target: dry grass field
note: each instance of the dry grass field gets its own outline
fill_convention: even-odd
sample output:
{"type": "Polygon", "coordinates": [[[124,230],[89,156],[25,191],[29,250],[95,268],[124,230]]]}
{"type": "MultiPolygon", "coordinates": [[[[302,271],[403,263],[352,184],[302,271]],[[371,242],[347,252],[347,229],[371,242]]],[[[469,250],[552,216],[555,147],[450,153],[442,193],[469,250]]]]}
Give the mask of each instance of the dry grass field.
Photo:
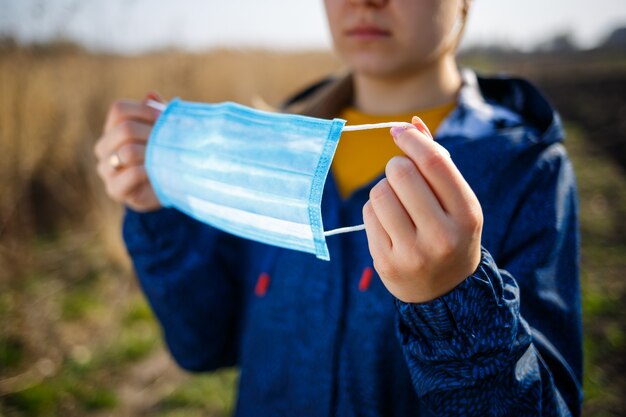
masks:
{"type": "MultiPolygon", "coordinates": [[[[212,375],[189,375],[177,369],[164,350],[157,325],[137,287],[120,238],[121,208],[108,200],[95,174],[92,148],[99,135],[109,103],[117,97],[142,98],[148,91],[157,90],[166,98],[178,96],[189,100],[210,101],[234,100],[248,105],[260,99],[272,104],[327,73],[342,68],[335,58],[325,53],[279,55],[268,52],[219,51],[197,55],[169,52],[133,57],[91,55],[69,47],[23,48],[3,47],[0,56],[0,416],[225,416],[232,412],[237,370],[224,370],[212,375]]],[[[583,272],[586,337],[586,416],[617,416],[625,410],[626,316],[621,307],[626,300],[626,240],[624,236],[626,208],[626,177],[615,162],[591,140],[596,132],[584,117],[565,115],[569,134],[567,146],[577,168],[581,197],[581,227],[583,234],[583,272]]],[[[548,90],[559,94],[552,80],[563,78],[542,73],[540,67],[522,68],[548,90]]],[[[488,70],[498,70],[506,64],[467,60],[488,70]]],[[[586,75],[602,86],[604,75],[586,75]]],[[[566,89],[562,101],[572,103],[566,93],[575,89],[566,89]]],[[[617,105],[624,109],[626,94],[617,105]]],[[[624,77],[616,82],[623,89],[624,77]]]]}

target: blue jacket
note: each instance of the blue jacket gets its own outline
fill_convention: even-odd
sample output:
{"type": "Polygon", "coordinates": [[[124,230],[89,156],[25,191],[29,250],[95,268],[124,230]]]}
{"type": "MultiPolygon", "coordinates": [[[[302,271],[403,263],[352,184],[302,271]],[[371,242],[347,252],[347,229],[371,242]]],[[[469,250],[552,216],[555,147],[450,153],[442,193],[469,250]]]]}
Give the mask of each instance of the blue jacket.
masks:
{"type": "MultiPolygon", "coordinates": [[[[535,88],[521,79],[479,78],[464,70],[464,82],[457,107],[436,132],[436,139],[451,152],[452,158],[480,200],[484,215],[482,260],[476,272],[448,294],[425,304],[406,304],[392,297],[376,275],[368,282],[373,267],[364,231],[327,238],[332,261],[320,261],[313,255],[273,247],[227,235],[171,209],[142,214],[127,210],[123,235],[143,289],[162,326],[170,351],[181,367],[198,372],[236,365],[241,369],[236,416],[559,416],[580,415],[581,398],[581,326],[578,260],[577,200],[573,170],[561,142],[563,133],[558,116],[535,88]]],[[[362,208],[375,181],[355,192],[348,200],[341,200],[331,173],[324,190],[322,212],[326,229],[362,223],[362,208]]]]}

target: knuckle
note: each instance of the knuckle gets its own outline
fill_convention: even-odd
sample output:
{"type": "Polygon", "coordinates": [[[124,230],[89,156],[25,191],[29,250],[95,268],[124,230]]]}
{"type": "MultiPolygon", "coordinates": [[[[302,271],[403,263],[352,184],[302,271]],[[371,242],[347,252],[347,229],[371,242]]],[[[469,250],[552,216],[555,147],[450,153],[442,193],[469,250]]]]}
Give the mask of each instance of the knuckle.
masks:
{"type": "Polygon", "coordinates": [[[416,168],[412,161],[406,157],[402,156],[395,156],[387,163],[386,168],[386,175],[390,182],[398,182],[403,180],[407,177],[409,177],[414,174],[416,168]]]}
{"type": "Polygon", "coordinates": [[[115,99],[111,104],[109,112],[109,118],[118,118],[124,114],[125,102],[124,100],[120,99],[115,99]]]}
{"type": "Polygon", "coordinates": [[[484,219],[482,209],[479,204],[475,204],[473,210],[470,210],[471,216],[474,226],[479,227],[477,228],[482,228],[484,221],[484,219]]]}
{"type": "Polygon", "coordinates": [[[410,260],[409,268],[406,268],[410,271],[409,275],[414,276],[420,276],[425,266],[425,263],[422,257],[416,254],[413,254],[410,258],[406,258],[410,260]]]}
{"type": "Polygon", "coordinates": [[[98,160],[103,160],[108,156],[106,153],[112,139],[112,138],[109,134],[105,133],[98,139],[93,148],[94,154],[98,160]]]}
{"type": "Polygon", "coordinates": [[[124,120],[128,118],[129,112],[129,100],[123,99],[117,99],[112,102],[109,109],[104,126],[104,130],[107,131],[117,126],[119,122],[124,120]]]}
{"type": "Polygon", "coordinates": [[[375,261],[374,266],[379,276],[384,277],[390,280],[394,280],[398,275],[396,268],[393,265],[386,257],[380,257],[375,261]]]}
{"type": "Polygon", "coordinates": [[[446,164],[449,161],[441,153],[433,151],[423,157],[423,158],[420,164],[426,168],[432,169],[446,164]]]}
{"type": "Polygon", "coordinates": [[[98,163],[96,167],[96,171],[97,173],[103,181],[106,181],[107,177],[107,173],[105,167],[106,166],[102,163],[98,163]]]}
{"type": "Polygon", "coordinates": [[[129,100],[127,99],[122,98],[118,98],[113,101],[111,105],[111,112],[118,116],[124,115],[127,112],[129,100]]]}
{"type": "Polygon", "coordinates": [[[474,204],[470,204],[469,207],[465,210],[465,214],[461,220],[461,227],[470,231],[478,230],[482,229],[483,224],[484,220],[482,210],[479,204],[478,203],[474,204]]]}
{"type": "Polygon", "coordinates": [[[418,239],[408,239],[400,244],[394,245],[394,250],[397,254],[399,260],[400,258],[403,262],[408,264],[410,261],[414,260],[419,253],[418,239]]]}
{"type": "Polygon", "coordinates": [[[366,202],[364,206],[363,205],[362,214],[364,219],[368,219],[372,217],[374,213],[373,209],[370,202],[368,202],[370,201],[366,202]]]}
{"type": "Polygon", "coordinates": [[[378,259],[373,259],[373,266],[377,274],[381,277],[386,277],[382,265],[385,263],[378,259]]]}
{"type": "Polygon", "coordinates": [[[374,203],[381,200],[385,198],[388,192],[389,185],[386,179],[383,179],[373,187],[370,192],[370,200],[374,203]]]}
{"type": "Polygon", "coordinates": [[[459,242],[459,238],[457,234],[447,231],[439,233],[436,242],[435,250],[438,256],[443,258],[448,257],[455,253],[457,249],[459,242]]]}
{"type": "Polygon", "coordinates": [[[120,196],[117,192],[116,190],[110,182],[105,182],[105,190],[107,194],[110,198],[114,200],[114,201],[121,202],[121,200],[120,196]]]}
{"type": "Polygon", "coordinates": [[[119,132],[124,139],[132,139],[134,136],[136,131],[135,126],[135,122],[134,122],[130,120],[125,120],[121,122],[120,122],[118,126],[118,128],[119,132]]]}
{"type": "Polygon", "coordinates": [[[103,148],[103,138],[101,137],[95,144],[93,148],[93,152],[96,157],[98,158],[102,158],[103,148]]]}

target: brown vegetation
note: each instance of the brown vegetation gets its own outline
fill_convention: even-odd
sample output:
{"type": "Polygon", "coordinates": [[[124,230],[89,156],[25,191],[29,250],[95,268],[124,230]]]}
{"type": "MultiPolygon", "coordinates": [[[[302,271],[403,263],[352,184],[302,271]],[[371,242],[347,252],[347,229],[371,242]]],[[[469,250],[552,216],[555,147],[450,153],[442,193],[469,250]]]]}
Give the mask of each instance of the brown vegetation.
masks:
{"type": "MultiPolygon", "coordinates": [[[[135,57],[91,55],[67,46],[24,49],[0,43],[0,287],[0,415],[99,415],[108,410],[117,415],[223,415],[231,409],[236,372],[229,371],[208,377],[189,377],[176,369],[161,348],[156,324],[135,286],[120,236],[121,208],[107,199],[95,174],[92,147],[98,137],[110,101],[120,97],[140,99],[152,89],[164,96],[211,102],[229,100],[250,104],[261,98],[272,105],[312,81],[341,68],[336,59],[325,53],[283,55],[266,52],[221,51],[196,55],[171,52],[135,57]]],[[[587,370],[588,413],[599,416],[616,415],[625,403],[619,394],[626,386],[623,376],[626,339],[623,329],[626,318],[619,308],[626,299],[622,276],[626,271],[623,217],[626,212],[626,179],[602,152],[585,140],[595,136],[597,128],[614,129],[616,140],[623,140],[622,110],[614,117],[611,109],[599,113],[584,107],[588,100],[572,101],[555,68],[548,74],[532,62],[475,57],[465,60],[487,70],[506,69],[531,75],[565,107],[571,140],[567,145],[574,158],[581,187],[582,228],[584,235],[583,272],[588,359],[587,370]],[[590,121],[591,113],[607,117],[605,122],[590,121]]],[[[607,87],[605,75],[588,71],[585,80],[607,87]]],[[[606,95],[624,87],[624,79],[614,75],[606,95]]],[[[611,108],[624,107],[624,96],[613,95],[611,108]]],[[[560,74],[571,74],[571,66],[560,68],[560,74]]],[[[572,89],[581,79],[569,76],[572,89]]],[[[594,86],[586,89],[593,98],[594,86]]]]}

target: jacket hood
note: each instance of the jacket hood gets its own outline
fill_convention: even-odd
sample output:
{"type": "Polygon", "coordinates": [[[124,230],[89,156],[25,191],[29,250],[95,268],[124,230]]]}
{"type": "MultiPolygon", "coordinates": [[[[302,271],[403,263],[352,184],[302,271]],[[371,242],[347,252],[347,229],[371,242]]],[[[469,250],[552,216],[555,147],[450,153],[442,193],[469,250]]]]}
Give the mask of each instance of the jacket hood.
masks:
{"type": "Polygon", "coordinates": [[[539,90],[527,81],[522,79],[505,77],[481,77],[471,70],[462,70],[463,85],[459,93],[458,105],[442,124],[435,135],[439,137],[461,136],[471,139],[497,134],[504,130],[520,128],[526,128],[529,134],[527,138],[533,142],[553,143],[563,140],[563,131],[560,118],[546,99],[539,90]]]}

